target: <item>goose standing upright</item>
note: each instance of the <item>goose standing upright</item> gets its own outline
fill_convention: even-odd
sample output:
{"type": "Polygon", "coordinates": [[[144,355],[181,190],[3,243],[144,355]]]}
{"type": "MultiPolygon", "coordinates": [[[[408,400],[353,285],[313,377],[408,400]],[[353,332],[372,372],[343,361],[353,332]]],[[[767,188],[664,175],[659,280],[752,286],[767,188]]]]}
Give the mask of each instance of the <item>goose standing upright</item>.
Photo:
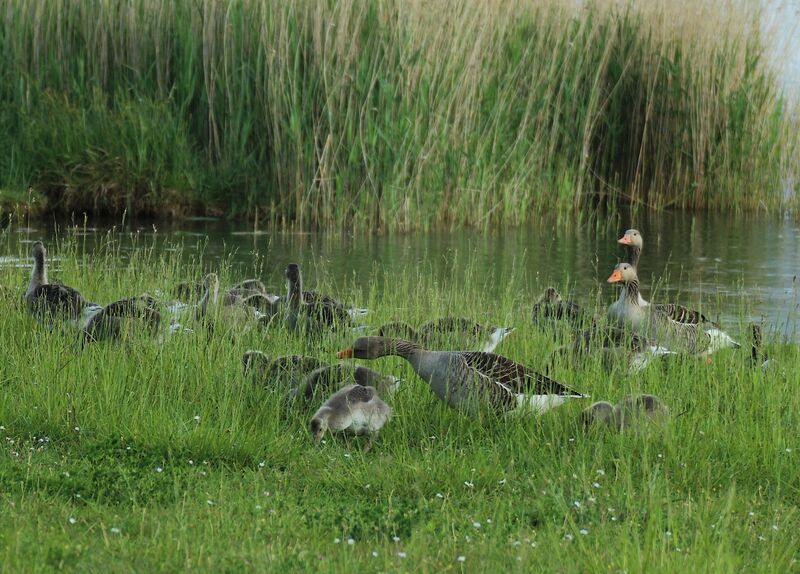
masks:
{"type": "Polygon", "coordinates": [[[417,374],[429,384],[434,393],[451,407],[470,414],[477,412],[481,406],[488,406],[498,412],[509,412],[518,408],[529,409],[540,414],[563,403],[570,398],[584,398],[584,396],[555,381],[505,357],[491,353],[455,351],[429,351],[414,342],[381,337],[359,337],[352,346],[338,353],[339,358],[375,359],[387,356],[398,356],[407,360],[417,374]]]}
{"type": "Polygon", "coordinates": [[[739,347],[738,343],[698,311],[674,304],[640,304],[639,283],[636,268],[627,263],[620,263],[614,269],[607,281],[611,283],[621,283],[624,287],[624,302],[621,310],[623,323],[631,327],[636,333],[649,338],[657,345],[661,345],[672,351],[705,356],[725,347],[739,347]]]}
{"type": "Polygon", "coordinates": [[[336,330],[343,326],[352,327],[351,316],[345,308],[332,299],[322,296],[315,296],[313,303],[306,300],[303,289],[302,275],[298,265],[293,263],[288,265],[286,269],[287,289],[286,326],[293,331],[302,331],[310,335],[317,335],[326,330],[336,330]]]}
{"type": "Polygon", "coordinates": [[[42,242],[37,240],[32,247],[32,255],[34,262],[30,281],[27,289],[23,297],[30,312],[38,318],[58,316],[75,320],[80,318],[86,308],[97,306],[85,300],[78,290],[62,284],[52,284],[48,282],[46,257],[47,252],[42,242]]]}
{"type": "MultiPolygon", "coordinates": [[[[624,233],[623,237],[616,242],[627,247],[629,251],[628,258],[628,264],[638,270],[638,266],[643,246],[643,238],[641,233],[635,229],[629,229],[624,233]]],[[[624,288],[622,288],[618,300],[611,304],[608,309],[607,315],[610,322],[618,327],[623,327],[625,322],[626,293],[624,288]]],[[[649,303],[637,292],[638,305],[644,307],[649,303]]]]}

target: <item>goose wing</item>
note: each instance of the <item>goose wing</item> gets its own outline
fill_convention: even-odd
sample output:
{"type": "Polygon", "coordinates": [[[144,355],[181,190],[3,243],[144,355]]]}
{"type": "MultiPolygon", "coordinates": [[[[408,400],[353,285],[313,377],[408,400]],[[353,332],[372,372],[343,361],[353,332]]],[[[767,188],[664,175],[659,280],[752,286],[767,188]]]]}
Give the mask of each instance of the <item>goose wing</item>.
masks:
{"type": "Polygon", "coordinates": [[[503,356],[492,353],[478,352],[461,352],[460,354],[469,368],[496,385],[500,385],[513,394],[523,393],[546,394],[552,394],[566,396],[583,396],[564,385],[523,365],[503,356]]]}
{"type": "Polygon", "coordinates": [[[657,313],[670,322],[682,326],[692,326],[696,327],[701,325],[709,327],[717,326],[700,312],[677,304],[657,304],[652,306],[657,313]]]}
{"type": "Polygon", "coordinates": [[[75,318],[79,317],[82,309],[88,305],[87,301],[83,298],[79,291],[73,288],[62,284],[53,283],[41,285],[34,290],[29,298],[29,302],[32,309],[37,312],[45,312],[66,313],[75,318]]]}

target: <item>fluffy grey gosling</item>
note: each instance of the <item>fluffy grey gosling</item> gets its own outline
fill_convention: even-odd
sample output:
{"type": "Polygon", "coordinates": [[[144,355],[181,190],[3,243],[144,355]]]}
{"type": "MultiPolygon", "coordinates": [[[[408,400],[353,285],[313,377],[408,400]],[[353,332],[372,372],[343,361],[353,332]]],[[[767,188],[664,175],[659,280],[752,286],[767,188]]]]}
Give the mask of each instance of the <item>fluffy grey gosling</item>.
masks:
{"type": "Polygon", "coordinates": [[[657,396],[646,394],[639,395],[627,395],[613,407],[610,402],[602,401],[596,402],[583,411],[581,418],[585,428],[604,425],[621,431],[630,428],[637,430],[644,425],[651,424],[662,428],[669,417],[669,409],[657,396]]]}
{"type": "Polygon", "coordinates": [[[315,442],[319,442],[326,431],[337,433],[341,432],[351,435],[369,435],[370,439],[364,450],[371,448],[373,438],[390,418],[392,413],[391,409],[385,402],[381,400],[374,388],[355,384],[344,387],[332,395],[316,412],[310,422],[310,430],[315,442]]]}

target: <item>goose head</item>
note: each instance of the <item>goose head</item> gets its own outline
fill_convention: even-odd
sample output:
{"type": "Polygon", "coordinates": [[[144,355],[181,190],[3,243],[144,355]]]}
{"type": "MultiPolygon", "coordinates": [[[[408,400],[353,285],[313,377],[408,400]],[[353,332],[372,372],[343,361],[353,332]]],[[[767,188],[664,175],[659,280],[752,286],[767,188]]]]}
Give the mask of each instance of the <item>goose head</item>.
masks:
{"type": "Polygon", "coordinates": [[[219,279],[216,273],[208,273],[204,278],[204,288],[206,292],[210,294],[212,301],[216,301],[217,299],[219,288],[219,279]]]}
{"type": "Polygon", "coordinates": [[[328,428],[328,417],[323,414],[317,413],[312,419],[310,423],[310,431],[315,443],[319,443],[328,428]]]}
{"type": "Polygon", "coordinates": [[[302,277],[299,265],[292,263],[286,267],[285,275],[287,280],[288,299],[297,299],[297,303],[299,303],[301,298],[302,284],[302,277]]]}
{"type": "Polygon", "coordinates": [[[624,233],[623,237],[618,240],[618,244],[624,245],[630,247],[638,249],[642,249],[643,245],[643,239],[641,233],[636,229],[629,229],[624,233]]]}
{"type": "Polygon", "coordinates": [[[46,257],[47,253],[46,249],[41,241],[35,241],[32,246],[32,255],[35,260],[42,260],[46,257]]]}
{"type": "Polygon", "coordinates": [[[610,403],[606,401],[598,401],[585,409],[581,414],[581,423],[586,430],[595,424],[600,425],[614,426],[614,406],[610,403]]]}
{"type": "Polygon", "coordinates": [[[627,284],[634,281],[639,281],[635,267],[628,263],[618,263],[607,280],[608,283],[616,283],[627,284]]]}

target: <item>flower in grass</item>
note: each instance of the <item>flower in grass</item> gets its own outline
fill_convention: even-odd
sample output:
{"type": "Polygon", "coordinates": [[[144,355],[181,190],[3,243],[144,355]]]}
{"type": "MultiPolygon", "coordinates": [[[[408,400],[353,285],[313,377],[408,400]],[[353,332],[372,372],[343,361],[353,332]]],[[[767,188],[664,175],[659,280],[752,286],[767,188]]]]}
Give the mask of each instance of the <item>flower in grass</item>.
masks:
{"type": "Polygon", "coordinates": [[[207,499],[207,505],[212,506],[216,503],[213,500],[209,499],[207,499]]]}
{"type": "Polygon", "coordinates": [[[600,483],[596,482],[595,482],[592,484],[593,488],[601,488],[601,487],[600,483]]]}
{"type": "Polygon", "coordinates": [[[77,519],[73,517],[69,517],[68,521],[69,523],[69,524],[73,525],[77,523],[77,519]]]}
{"type": "Polygon", "coordinates": [[[259,467],[260,468],[264,468],[265,464],[265,461],[261,461],[261,463],[260,461],[258,465],[259,467]]]}
{"type": "Polygon", "coordinates": [[[474,487],[474,483],[470,481],[464,481],[464,485],[468,487],[468,488],[472,488],[474,487]]]}
{"type": "Polygon", "coordinates": [[[481,523],[476,521],[477,522],[473,522],[472,526],[477,529],[480,529],[481,527],[481,523]]]}
{"type": "Polygon", "coordinates": [[[607,473],[602,469],[598,469],[596,472],[596,474],[600,476],[603,476],[607,473]]]}
{"type": "Polygon", "coordinates": [[[121,532],[121,530],[117,527],[111,527],[109,531],[113,534],[120,534],[121,532]]]}
{"type": "Polygon", "coordinates": [[[444,496],[441,492],[437,492],[436,495],[437,498],[443,499],[444,497],[444,496]]]}
{"type": "Polygon", "coordinates": [[[339,544],[341,542],[340,538],[336,537],[338,538],[334,538],[333,543],[335,544],[339,544]]]}
{"type": "Polygon", "coordinates": [[[588,529],[583,528],[579,530],[579,533],[584,536],[588,535],[589,531],[588,529]]]}
{"type": "Polygon", "coordinates": [[[163,468],[161,467],[156,467],[155,471],[158,473],[162,473],[163,472],[163,468]]]}
{"type": "Polygon", "coordinates": [[[80,432],[80,428],[79,426],[75,426],[74,429],[75,432],[80,432]]]}
{"type": "Polygon", "coordinates": [[[403,551],[401,551],[397,553],[397,556],[403,559],[407,557],[407,553],[403,551]]]}
{"type": "Polygon", "coordinates": [[[574,501],[573,504],[577,509],[580,509],[582,506],[581,502],[579,501],[574,501]]]}
{"type": "Polygon", "coordinates": [[[401,539],[397,536],[393,536],[392,539],[395,543],[398,543],[400,540],[401,539]]]}
{"type": "Polygon", "coordinates": [[[200,421],[200,417],[199,415],[195,415],[193,418],[193,419],[195,423],[199,423],[200,421]]]}
{"type": "Polygon", "coordinates": [[[572,541],[574,538],[574,536],[572,534],[568,533],[564,535],[564,540],[568,541],[572,541]]]}
{"type": "Polygon", "coordinates": [[[458,562],[462,562],[461,563],[465,562],[466,558],[464,555],[459,555],[457,558],[458,562]]]}
{"type": "Polygon", "coordinates": [[[355,544],[355,540],[352,538],[348,538],[347,543],[347,544],[352,546],[353,545],[355,544]]]}
{"type": "Polygon", "coordinates": [[[506,484],[507,480],[504,478],[500,480],[499,479],[498,484],[501,485],[501,486],[506,484]]]}
{"type": "Polygon", "coordinates": [[[378,552],[376,551],[372,551],[372,553],[371,553],[373,557],[377,558],[378,556],[378,552]]]}

